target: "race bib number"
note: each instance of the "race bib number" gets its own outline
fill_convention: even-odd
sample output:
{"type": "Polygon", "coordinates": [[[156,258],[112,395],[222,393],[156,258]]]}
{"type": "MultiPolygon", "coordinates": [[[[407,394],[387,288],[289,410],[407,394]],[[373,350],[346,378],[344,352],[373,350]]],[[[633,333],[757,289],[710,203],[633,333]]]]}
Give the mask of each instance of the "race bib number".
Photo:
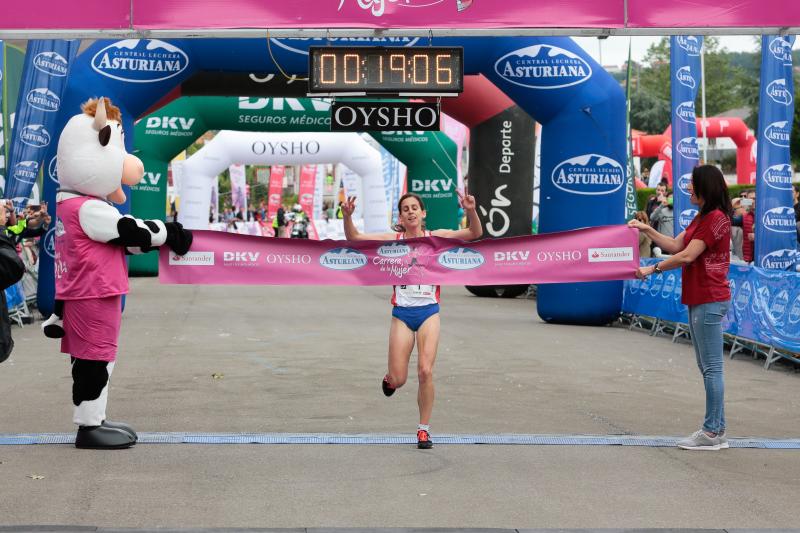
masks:
{"type": "Polygon", "coordinates": [[[400,285],[398,288],[398,293],[410,298],[435,298],[435,287],[432,285],[400,285]]]}

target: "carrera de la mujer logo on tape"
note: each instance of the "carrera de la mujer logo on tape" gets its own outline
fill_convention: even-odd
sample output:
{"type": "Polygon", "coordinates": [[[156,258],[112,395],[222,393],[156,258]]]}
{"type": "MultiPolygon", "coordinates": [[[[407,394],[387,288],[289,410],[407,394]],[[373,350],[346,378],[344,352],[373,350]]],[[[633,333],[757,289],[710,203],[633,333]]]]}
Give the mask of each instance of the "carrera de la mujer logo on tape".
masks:
{"type": "Polygon", "coordinates": [[[554,185],[565,192],[584,195],[601,195],[610,194],[620,189],[624,184],[625,170],[620,163],[610,158],[596,154],[584,154],[563,161],[554,168],[551,178],[554,185]]]}
{"type": "Polygon", "coordinates": [[[319,261],[321,266],[335,270],[354,270],[362,267],[367,264],[367,258],[365,254],[350,248],[342,247],[330,250],[322,255],[319,261]]]}
{"type": "Polygon", "coordinates": [[[519,86],[536,89],[556,89],[576,85],[586,81],[592,76],[592,70],[590,64],[577,54],[568,50],[547,44],[538,44],[513,51],[503,56],[497,60],[494,67],[496,73],[504,79],[519,86]]]}
{"type": "Polygon", "coordinates": [[[91,65],[94,70],[104,76],[121,81],[137,83],[146,83],[162,81],[176,76],[183,72],[189,65],[188,55],[181,49],[165,41],[146,39],[130,39],[115,42],[102,49],[92,58],[91,65]]]}

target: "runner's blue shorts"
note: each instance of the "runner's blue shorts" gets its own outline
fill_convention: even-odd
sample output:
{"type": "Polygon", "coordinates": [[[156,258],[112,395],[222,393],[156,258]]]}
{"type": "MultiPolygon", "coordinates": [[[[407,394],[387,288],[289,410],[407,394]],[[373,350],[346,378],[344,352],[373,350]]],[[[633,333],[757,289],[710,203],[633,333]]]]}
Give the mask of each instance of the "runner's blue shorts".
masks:
{"type": "Polygon", "coordinates": [[[439,303],[426,305],[415,307],[406,307],[394,306],[392,312],[392,316],[400,320],[410,329],[415,332],[419,330],[423,323],[430,317],[440,312],[439,303]]]}

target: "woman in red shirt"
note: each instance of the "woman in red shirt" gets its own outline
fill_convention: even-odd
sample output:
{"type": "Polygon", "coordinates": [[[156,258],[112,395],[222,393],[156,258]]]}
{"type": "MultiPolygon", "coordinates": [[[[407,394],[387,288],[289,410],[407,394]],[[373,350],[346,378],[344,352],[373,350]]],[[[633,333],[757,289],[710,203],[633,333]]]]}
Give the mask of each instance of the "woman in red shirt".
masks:
{"type": "Polygon", "coordinates": [[[723,334],[722,321],[728,310],[731,296],[727,275],[729,270],[731,229],[730,216],[732,208],[725,180],[720,170],[710,165],[694,167],[688,189],[691,202],[699,207],[699,213],[684,232],[673,238],[660,234],[650,227],[634,219],[628,225],[646,233],[663,251],[674,255],[655,265],[639,267],[636,277],[643,279],[650,275],[682,267],[682,302],[688,306],[690,331],[698,365],[703,377],[706,394],[705,420],[701,429],[689,437],[678,441],[678,447],[693,450],[717,450],[728,447],[725,431],[723,361],[723,334]]]}

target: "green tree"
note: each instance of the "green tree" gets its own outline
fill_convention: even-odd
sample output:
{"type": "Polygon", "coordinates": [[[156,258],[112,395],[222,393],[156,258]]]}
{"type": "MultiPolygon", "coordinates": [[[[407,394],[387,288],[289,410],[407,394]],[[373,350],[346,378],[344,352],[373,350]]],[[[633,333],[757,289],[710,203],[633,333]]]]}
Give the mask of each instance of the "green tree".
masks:
{"type": "Polygon", "coordinates": [[[671,113],[670,102],[654,94],[650,91],[645,89],[641,89],[631,93],[631,127],[652,134],[662,133],[669,124],[671,119],[671,113]]]}
{"type": "MultiPolygon", "coordinates": [[[[664,37],[658,42],[650,46],[644,60],[644,67],[639,75],[640,79],[637,92],[645,92],[650,94],[639,96],[639,102],[635,103],[636,91],[632,100],[632,124],[647,125],[645,131],[656,133],[664,131],[670,122],[670,97],[671,93],[670,80],[670,41],[668,37],[664,37]],[[667,114],[662,113],[666,107],[667,114]]],[[[738,85],[744,78],[745,71],[741,67],[733,65],[733,59],[739,57],[719,48],[719,40],[710,36],[704,39],[705,53],[706,113],[710,117],[733,108],[740,107],[746,103],[738,85]]],[[[696,106],[698,116],[702,113],[701,94],[699,90],[696,106]]]]}

